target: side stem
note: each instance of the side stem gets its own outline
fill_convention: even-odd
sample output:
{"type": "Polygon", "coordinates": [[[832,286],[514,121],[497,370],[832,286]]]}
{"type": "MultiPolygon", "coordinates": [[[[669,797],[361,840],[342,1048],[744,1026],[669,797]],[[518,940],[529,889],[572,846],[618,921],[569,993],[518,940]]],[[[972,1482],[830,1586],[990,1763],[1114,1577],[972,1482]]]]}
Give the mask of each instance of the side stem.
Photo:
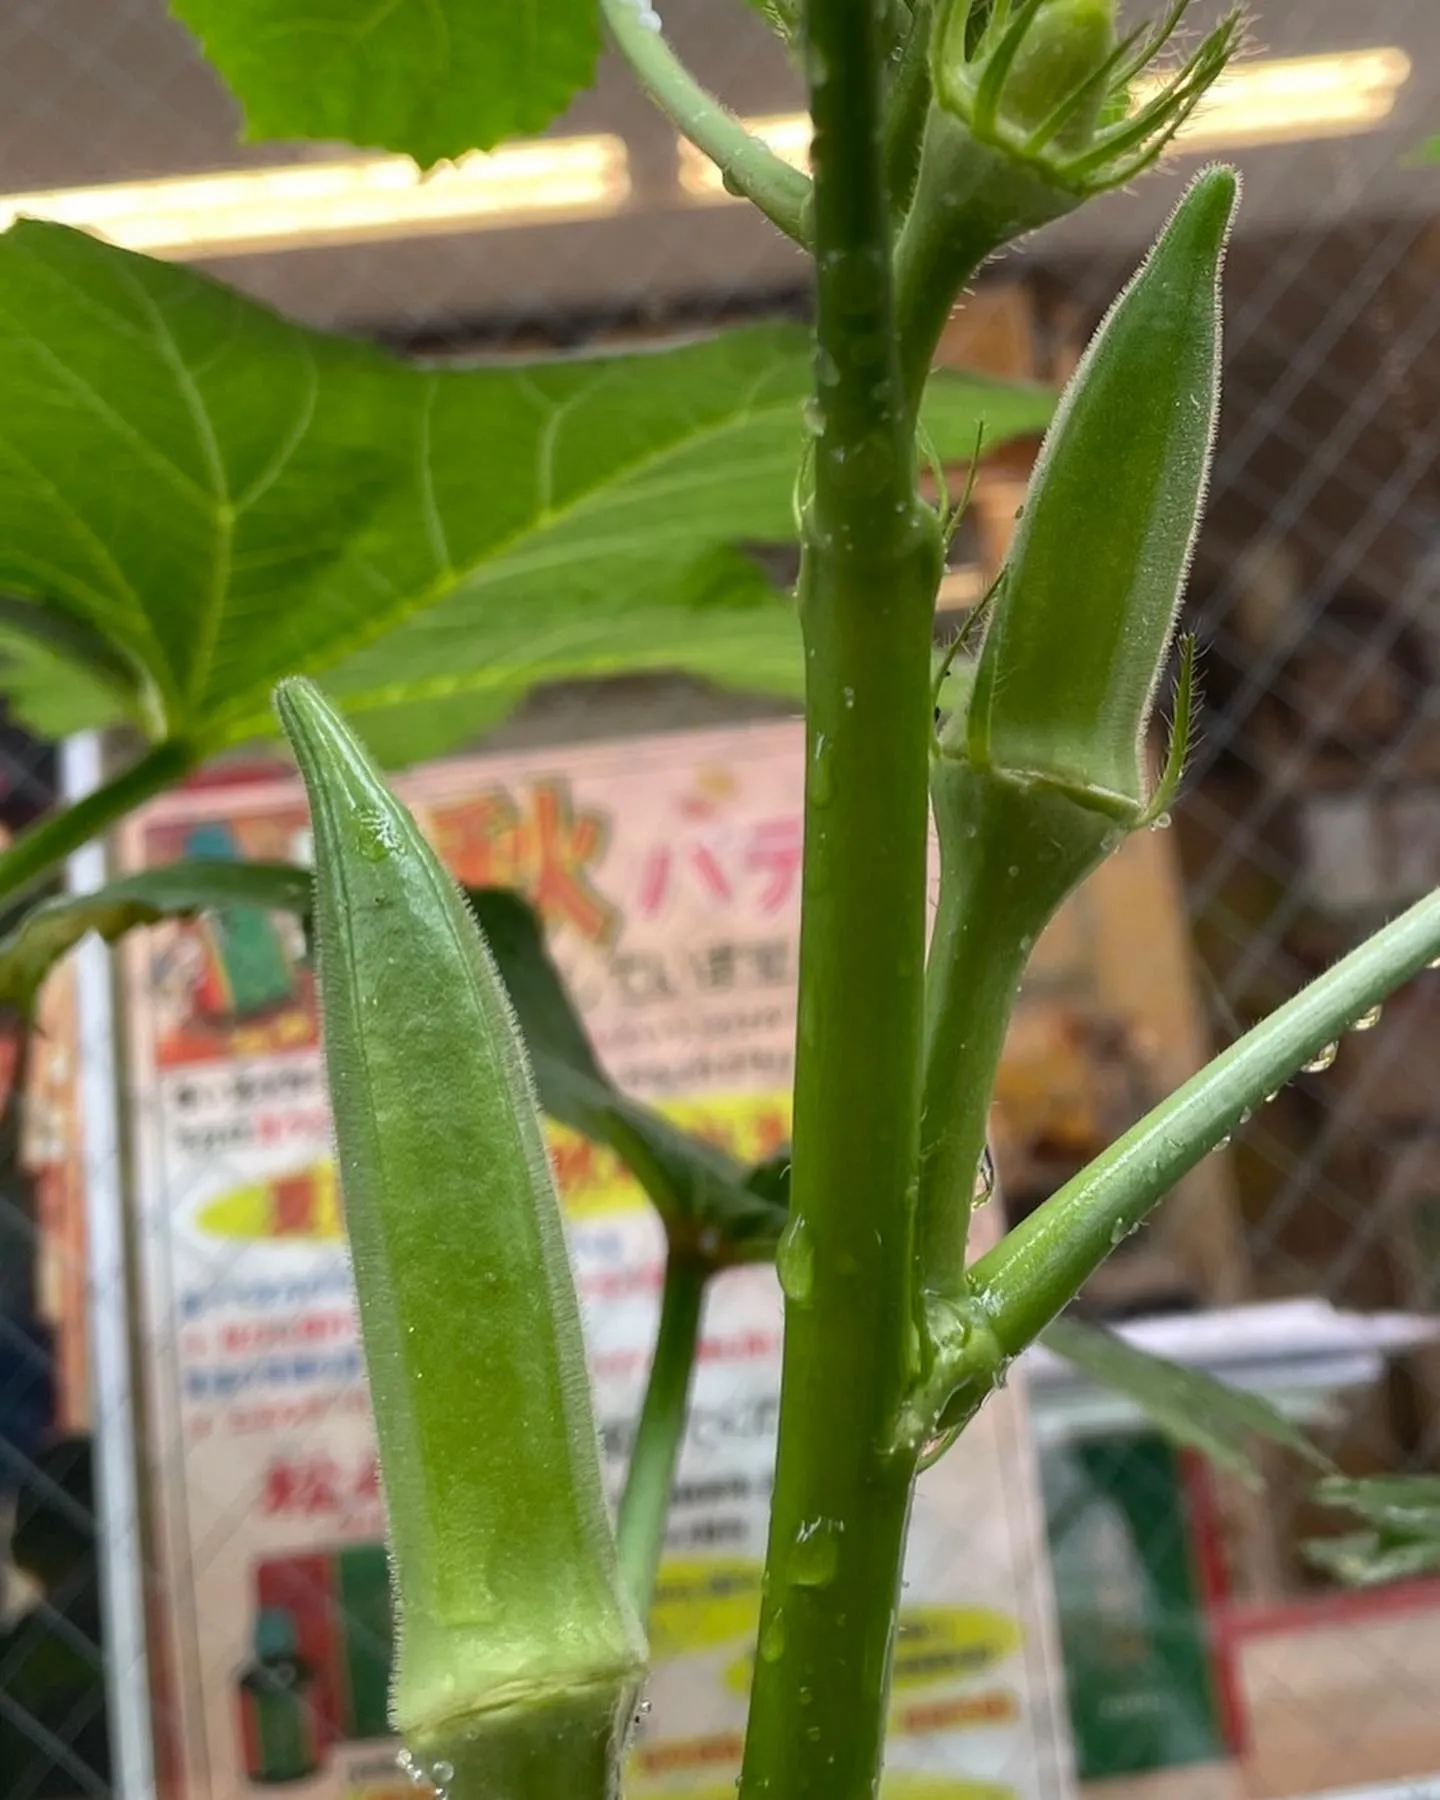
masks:
{"type": "Polygon", "coordinates": [[[801,244],[807,240],[804,214],[811,182],[745,129],[729,111],[695,80],[666,42],[653,9],[634,0],[600,0],[614,42],[647,92],[680,132],[714,162],[732,191],[747,198],[784,233],[801,244]]]}
{"type": "Polygon", "coordinates": [[[1002,1355],[1017,1355],[1065,1306],[1116,1245],[1137,1228],[1174,1183],[1229,1134],[1248,1113],[1385,997],[1440,956],[1440,894],[1439,890],[1413,906],[1224,1051],[1058,1191],[972,1267],[972,1293],[989,1318],[1002,1355]]]}
{"type": "Polygon", "coordinates": [[[958,296],[991,254],[1026,232],[1073,208],[1077,199],[1017,166],[1007,157],[980,144],[938,106],[932,106],[926,119],[913,198],[895,247],[895,326],[900,344],[906,396],[912,417],[917,416],[924,388],[942,334],[958,296]]]}
{"type": "Polygon", "coordinates": [[[929,56],[933,6],[932,0],[917,0],[891,81],[887,109],[885,164],[887,187],[896,212],[904,214],[914,191],[930,94],[929,56]]]}
{"type": "Polygon", "coordinates": [[[925,1293],[953,1301],[966,1293],[964,1264],[976,1176],[984,1148],[989,1105],[1006,1033],[1026,962],[1055,910],[1119,839],[1115,822],[1038,783],[1019,782],[941,754],[933,761],[932,792],[940,849],[939,900],[927,971],[927,1025],[918,1222],[918,1254],[925,1293]]]}
{"type": "Polygon", "coordinates": [[[702,1264],[672,1251],[667,1260],[659,1325],[648,1382],[618,1512],[617,1545],[622,1572],[640,1618],[648,1616],[664,1545],[667,1515],[683,1438],[708,1270],[702,1264]]]}
{"type": "Polygon", "coordinates": [[[167,739],[113,779],[72,805],[53,811],[19,834],[0,855],[0,899],[8,900],[44,879],[70,854],[117,823],[133,809],[186,776],[200,760],[192,746],[167,739]]]}

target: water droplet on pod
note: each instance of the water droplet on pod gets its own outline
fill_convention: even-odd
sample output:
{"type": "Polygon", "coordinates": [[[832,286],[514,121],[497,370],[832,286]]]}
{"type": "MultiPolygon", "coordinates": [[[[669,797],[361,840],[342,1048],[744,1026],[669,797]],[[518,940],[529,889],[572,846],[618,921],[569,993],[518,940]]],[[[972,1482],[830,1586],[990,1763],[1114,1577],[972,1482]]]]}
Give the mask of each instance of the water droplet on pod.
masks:
{"type": "Polygon", "coordinates": [[[357,834],[357,847],[363,857],[372,862],[379,862],[397,849],[398,845],[393,825],[387,816],[379,811],[363,810],[356,813],[354,821],[357,834]]]}
{"type": "Polygon", "coordinates": [[[1302,1065],[1303,1072],[1313,1074],[1323,1073],[1332,1067],[1338,1054],[1338,1043],[1333,1042],[1325,1045],[1308,1061],[1302,1065]]]}
{"type": "Polygon", "coordinates": [[[1353,1023],[1351,1029],[1356,1032],[1365,1032],[1373,1029],[1380,1023],[1383,1013],[1383,1008],[1382,1004],[1376,1004],[1360,1015],[1353,1023]]]}
{"type": "Polygon", "coordinates": [[[1160,814],[1153,822],[1152,829],[1157,830],[1166,830],[1171,828],[1173,821],[1171,815],[1168,811],[1160,814]]]}

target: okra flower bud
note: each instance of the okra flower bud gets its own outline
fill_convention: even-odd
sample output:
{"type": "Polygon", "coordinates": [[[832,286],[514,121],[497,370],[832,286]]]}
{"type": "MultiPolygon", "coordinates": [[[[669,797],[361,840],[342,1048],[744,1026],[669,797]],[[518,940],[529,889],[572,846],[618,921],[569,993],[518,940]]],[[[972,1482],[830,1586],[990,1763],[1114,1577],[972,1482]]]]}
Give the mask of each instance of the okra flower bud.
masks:
{"type": "Polygon", "coordinates": [[[644,1671],[645,1641],[623,1588],[603,1494],[578,1314],[559,1212],[522,1044],[498,972],[462,895],[353,735],[309,682],[283,683],[276,703],[306,784],[313,822],[316,867],[315,924],[326,1058],[345,1208],[387,1503],[399,1630],[392,1714],[418,1771],[457,1800],[605,1800],[617,1790],[619,1762],[644,1671]]]}
{"type": "Polygon", "coordinates": [[[1145,105],[1132,110],[1130,96],[1133,80],[1159,58],[1188,8],[1188,0],[1176,0],[1157,23],[1117,39],[1115,0],[954,0],[940,12],[932,53],[933,87],[938,106],[962,123],[979,144],[1001,151],[1076,200],[1127,181],[1155,160],[1222,70],[1239,42],[1240,17],[1234,12],[1204,38],[1191,56],[1174,68],[1145,105]]]}
{"type": "Polygon", "coordinates": [[[1116,47],[1115,0],[1042,0],[1025,30],[1007,39],[1013,54],[1003,59],[999,46],[976,64],[966,55],[967,8],[956,6],[948,23],[947,41],[941,53],[941,67],[947,79],[945,92],[952,105],[964,112],[982,82],[989,80],[997,89],[997,123],[1027,137],[1044,128],[1057,109],[1066,109],[1066,121],[1056,131],[1056,140],[1067,148],[1079,148],[1092,138],[1104,96],[1103,75],[1116,47]]]}

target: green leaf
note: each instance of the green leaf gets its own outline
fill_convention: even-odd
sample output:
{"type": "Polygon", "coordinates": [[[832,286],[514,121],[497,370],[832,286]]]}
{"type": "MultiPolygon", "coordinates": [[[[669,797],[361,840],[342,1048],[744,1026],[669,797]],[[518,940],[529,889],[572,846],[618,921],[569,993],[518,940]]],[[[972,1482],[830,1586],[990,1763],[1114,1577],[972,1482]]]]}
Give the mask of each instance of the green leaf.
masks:
{"type": "Polygon", "coordinates": [[[133,929],[166,919],[192,917],[209,910],[245,905],[308,914],[312,879],[307,871],[281,863],[193,860],[174,863],[128,876],[87,895],[59,897],[29,909],[0,940],[0,1006],[28,1014],[48,973],[91,931],[112,943],[133,929]]]}
{"type": "Polygon", "coordinates": [[[1140,1350],[1115,1333],[1065,1317],[1053,1321],[1039,1336],[1046,1348],[1069,1361],[1093,1381],[1126,1397],[1174,1442],[1205,1454],[1213,1462],[1257,1484],[1262,1478],[1252,1455],[1252,1441],[1257,1437],[1283,1447],[1316,1466],[1329,1467],[1328,1460],[1308,1437],[1274,1405],[1257,1395],[1234,1388],[1201,1371],[1140,1350]]]}
{"type": "Polygon", "coordinates": [[[720,1150],[686,1134],[653,1109],[620,1093],[601,1070],[579,1017],[545,945],[538,917],[521,896],[507,890],[471,890],[471,900],[513,1003],[531,1061],[542,1106],[552,1118],[609,1147],[631,1168],[672,1232],[698,1239],[709,1229],[720,1241],[697,1245],[717,1262],[763,1254],[778,1236],[779,1221],[772,1204],[746,1187],[740,1165],[720,1150]]]}
{"type": "Polygon", "coordinates": [[[194,0],[171,0],[174,14],[190,27],[245,109],[246,137],[339,140],[406,153],[425,166],[514,136],[538,133],[592,80],[600,39],[597,0],[391,0],[386,4],[361,5],[350,0],[194,0]]]}
{"type": "Polygon", "coordinates": [[[1318,1484],[1314,1497],[1324,1505],[1357,1514],[1369,1529],[1335,1538],[1310,1540],[1303,1547],[1308,1560],[1349,1585],[1368,1586],[1440,1573],[1440,1475],[1392,1475],[1358,1478],[1332,1477],[1318,1484]]]}
{"type": "MultiPolygon", "coordinates": [[[[619,1092],[601,1069],[544,940],[537,916],[521,896],[501,889],[470,890],[473,906],[515,1008],[543,1107],[553,1119],[613,1149],[638,1177],[673,1233],[686,1233],[711,1261],[750,1260],[770,1254],[783,1224],[783,1205],[748,1187],[742,1166],[720,1150],[687,1135],[654,1109],[619,1092]],[[698,1241],[707,1230],[716,1234],[715,1243],[698,1241]]],[[[191,859],[140,872],[86,895],[56,898],[29,910],[0,941],[0,1005],[28,1013],[49,970],[92,930],[111,942],[137,927],[239,905],[293,913],[308,921],[312,895],[310,872],[289,864],[191,859]]]]}
{"type": "MultiPolygon", "coordinates": [[[[809,337],[800,327],[766,325],[649,352],[438,370],[405,363],[373,348],[307,331],[187,269],[135,256],[63,227],[24,221],[0,240],[0,589],[34,604],[0,623],[4,645],[38,623],[17,691],[32,719],[98,725],[122,713],[152,736],[180,739],[204,752],[271,732],[270,689],[284,674],[320,672],[381,757],[399,763],[448,749],[507,712],[533,684],[648,667],[799,694],[801,661],[793,610],[736,546],[790,540],[801,403],[811,384],[809,337]],[[108,644],[103,691],[96,683],[95,642],[108,644]],[[71,691],[70,667],[85,670],[89,700],[71,691]]],[[[1053,396],[959,376],[933,382],[927,426],[945,456],[968,456],[982,415],[991,445],[1043,427],[1053,396]]]]}

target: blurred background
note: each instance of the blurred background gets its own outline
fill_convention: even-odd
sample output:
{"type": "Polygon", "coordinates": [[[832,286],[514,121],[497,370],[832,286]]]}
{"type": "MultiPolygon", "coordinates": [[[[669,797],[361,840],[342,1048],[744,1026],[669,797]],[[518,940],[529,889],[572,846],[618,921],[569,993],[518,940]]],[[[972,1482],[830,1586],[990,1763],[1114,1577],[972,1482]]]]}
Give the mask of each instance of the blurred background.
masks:
{"type": "MultiPolygon", "coordinates": [[[[1185,620],[1199,636],[1206,708],[1174,826],[1127,851],[1050,941],[1026,990],[997,1099],[995,1144],[1007,1213],[1026,1212],[1165,1089],[1440,876],[1440,173],[1417,153],[1440,128],[1440,8],[1429,0],[1254,0],[1251,52],[1162,172],[1043,233],[987,271],[944,346],[945,361],[999,376],[1060,381],[1200,159],[1224,154],[1244,169],[1246,195],[1227,275],[1226,399],[1210,504],[1185,620]]],[[[744,318],[808,316],[807,273],[789,244],[724,192],[608,57],[596,85],[547,138],[419,186],[394,162],[316,146],[241,146],[238,110],[159,0],[9,0],[0,16],[0,224],[33,213],[100,230],[120,244],[193,264],[298,320],[428,357],[533,353],[692,334],[744,318]]],[[[1440,1581],[1425,1576],[1350,1595],[1300,1547],[1349,1527],[1310,1501],[1311,1473],[1276,1452],[1263,1490],[1203,1468],[1105,1397],[1045,1365],[1029,1385],[1047,1525],[1034,1544],[1038,1578],[1058,1596],[1061,1683],[1078,1774],[1088,1792],[1289,1796],[1359,1788],[1440,1791],[1440,1581]]],[[[0,1151],[0,1797],[237,1791],[166,1751],[177,1565],[158,1556],[149,1496],[166,1471],[146,1416],[146,1329],[119,1162],[126,1108],[100,1131],[115,1064],[109,989],[93,963],[54,984],[24,1072],[32,1100],[0,1151]]],[[[1327,1067],[1299,1077],[1194,1176],[1084,1296],[1088,1313],[1283,1400],[1350,1474],[1440,1470],[1440,1038],[1440,972],[1418,979],[1327,1067]]],[[[541,690],[476,749],[530,755],[690,728],[767,728],[785,706],[655,675],[541,690]]],[[[737,2],[671,0],[665,27],[695,71],[784,151],[804,146],[796,75],[762,23],[737,2]]],[[[987,464],[945,588],[949,626],[976,597],[1003,550],[1034,444],[987,464]]],[[[11,831],[43,810],[95,752],[39,743],[0,723],[0,816],[11,831]]],[[[279,1604],[257,1623],[251,1686],[312,1679],[279,1604]]]]}

